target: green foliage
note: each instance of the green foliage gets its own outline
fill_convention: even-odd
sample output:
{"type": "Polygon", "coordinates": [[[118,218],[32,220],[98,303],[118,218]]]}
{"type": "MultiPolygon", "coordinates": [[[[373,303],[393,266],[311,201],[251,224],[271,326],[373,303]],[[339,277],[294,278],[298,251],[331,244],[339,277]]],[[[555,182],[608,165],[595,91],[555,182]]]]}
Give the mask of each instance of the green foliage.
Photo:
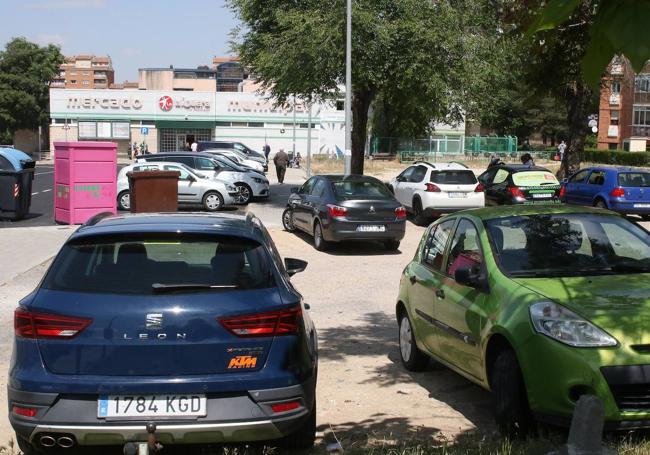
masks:
{"type": "Polygon", "coordinates": [[[0,130],[5,137],[22,128],[35,128],[48,121],[49,84],[53,77],[58,71],[60,65],[63,61],[63,57],[58,46],[50,45],[45,47],[41,47],[22,38],[15,38],[6,45],[5,50],[0,52],[0,130]]]}
{"type": "Polygon", "coordinates": [[[583,161],[587,162],[605,164],[631,166],[646,166],[650,161],[650,153],[642,152],[632,152],[616,151],[593,149],[585,149],[583,155],[583,161]]]}
{"type": "Polygon", "coordinates": [[[581,0],[550,0],[543,9],[536,20],[529,29],[529,34],[544,30],[559,29],[561,34],[568,26],[573,26],[577,23],[565,25],[567,21],[572,22],[580,6],[587,4],[595,10],[593,21],[589,21],[590,33],[590,39],[587,50],[582,60],[582,68],[585,78],[593,87],[597,88],[601,75],[613,57],[618,54],[624,54],[630,61],[637,72],[641,71],[646,61],[650,59],[650,37],[647,32],[647,22],[650,15],[650,0],[599,0],[595,1],[581,0]]]}

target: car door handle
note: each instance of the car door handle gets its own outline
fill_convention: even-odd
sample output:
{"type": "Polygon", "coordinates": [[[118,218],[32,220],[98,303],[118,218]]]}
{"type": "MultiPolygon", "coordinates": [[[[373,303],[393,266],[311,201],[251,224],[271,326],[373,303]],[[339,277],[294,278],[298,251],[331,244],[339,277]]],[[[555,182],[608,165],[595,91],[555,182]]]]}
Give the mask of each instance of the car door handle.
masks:
{"type": "Polygon", "coordinates": [[[437,289],[435,293],[438,298],[443,299],[445,298],[445,294],[444,290],[441,289],[437,289]]]}

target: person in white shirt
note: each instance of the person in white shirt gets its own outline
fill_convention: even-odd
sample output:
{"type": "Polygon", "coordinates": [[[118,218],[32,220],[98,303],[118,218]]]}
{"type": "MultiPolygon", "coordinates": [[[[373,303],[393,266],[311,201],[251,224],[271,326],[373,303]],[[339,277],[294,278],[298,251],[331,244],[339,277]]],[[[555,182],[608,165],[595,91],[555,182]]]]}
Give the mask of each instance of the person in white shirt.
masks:
{"type": "Polygon", "coordinates": [[[191,151],[196,152],[198,148],[198,144],[195,142],[194,141],[191,145],[191,151]]]}

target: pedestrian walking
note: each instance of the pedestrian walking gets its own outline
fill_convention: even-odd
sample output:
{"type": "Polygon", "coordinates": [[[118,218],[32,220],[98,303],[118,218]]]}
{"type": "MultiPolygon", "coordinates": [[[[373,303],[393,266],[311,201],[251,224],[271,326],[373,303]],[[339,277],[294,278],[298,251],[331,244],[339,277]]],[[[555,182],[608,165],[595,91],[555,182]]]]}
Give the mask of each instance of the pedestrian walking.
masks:
{"type": "Polygon", "coordinates": [[[567,146],[564,140],[562,140],[560,144],[558,146],[558,151],[561,163],[564,159],[564,156],[566,149],[567,146]]]}
{"type": "Polygon", "coordinates": [[[198,148],[198,144],[197,142],[193,142],[191,145],[191,151],[193,152],[197,152],[198,148]]]}
{"type": "Polygon", "coordinates": [[[289,158],[287,154],[281,147],[275,155],[273,159],[276,169],[277,178],[279,183],[283,183],[286,171],[287,166],[289,162],[289,158]]]}
{"type": "Polygon", "coordinates": [[[267,164],[268,162],[271,149],[269,145],[266,142],[263,148],[263,150],[265,157],[267,164]]]}

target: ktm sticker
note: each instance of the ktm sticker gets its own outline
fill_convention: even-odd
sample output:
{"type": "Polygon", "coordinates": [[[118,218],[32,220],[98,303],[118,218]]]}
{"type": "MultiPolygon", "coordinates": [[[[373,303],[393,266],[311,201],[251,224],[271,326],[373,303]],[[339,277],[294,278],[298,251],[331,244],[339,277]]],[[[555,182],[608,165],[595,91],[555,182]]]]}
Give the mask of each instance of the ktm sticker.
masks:
{"type": "Polygon", "coordinates": [[[256,367],[257,357],[246,355],[236,356],[231,359],[227,368],[230,369],[251,369],[256,367]]]}

